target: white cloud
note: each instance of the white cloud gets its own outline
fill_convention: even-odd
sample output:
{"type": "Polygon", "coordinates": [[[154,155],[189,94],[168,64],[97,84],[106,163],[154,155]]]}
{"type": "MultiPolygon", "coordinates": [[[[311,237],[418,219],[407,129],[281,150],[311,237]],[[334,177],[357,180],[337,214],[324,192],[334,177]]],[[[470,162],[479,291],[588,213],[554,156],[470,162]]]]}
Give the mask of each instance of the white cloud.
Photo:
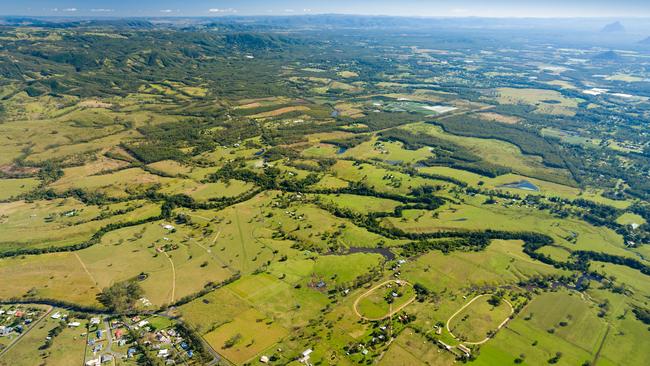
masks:
{"type": "Polygon", "coordinates": [[[57,8],[52,8],[51,11],[53,12],[57,12],[60,10],[57,8]]]}
{"type": "Polygon", "coordinates": [[[292,13],[296,11],[293,9],[284,9],[284,12],[288,13],[292,13]]]}
{"type": "Polygon", "coordinates": [[[160,11],[160,12],[165,13],[170,13],[173,11],[170,9],[163,9],[161,10],[160,11]]]}
{"type": "Polygon", "coordinates": [[[237,13],[237,10],[232,8],[212,8],[208,10],[208,12],[213,13],[237,13]]]}
{"type": "Polygon", "coordinates": [[[310,12],[311,12],[311,9],[303,9],[303,12],[307,12],[305,13],[310,12]]]}
{"type": "Polygon", "coordinates": [[[99,8],[97,9],[92,9],[89,11],[94,12],[112,12],[115,10],[113,9],[99,8]]]}
{"type": "Polygon", "coordinates": [[[79,9],[75,8],[67,8],[62,10],[65,12],[75,12],[79,9]]]}

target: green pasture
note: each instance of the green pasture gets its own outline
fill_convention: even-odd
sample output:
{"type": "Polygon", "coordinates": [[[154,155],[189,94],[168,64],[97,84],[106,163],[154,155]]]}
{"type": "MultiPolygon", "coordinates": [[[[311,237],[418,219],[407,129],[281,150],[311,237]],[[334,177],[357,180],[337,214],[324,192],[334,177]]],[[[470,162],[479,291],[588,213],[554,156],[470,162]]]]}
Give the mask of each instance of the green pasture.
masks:
{"type": "Polygon", "coordinates": [[[493,240],[489,246],[482,252],[453,252],[449,254],[444,254],[438,251],[432,251],[404,264],[401,269],[402,277],[413,283],[420,283],[432,290],[438,291],[459,289],[471,286],[490,286],[512,284],[534,276],[566,273],[553,267],[534,260],[523,253],[523,243],[519,241],[493,240]]]}
{"type": "Polygon", "coordinates": [[[511,307],[505,301],[501,301],[500,305],[494,306],[489,303],[490,296],[489,294],[476,299],[460,312],[450,319],[449,324],[451,332],[455,336],[461,341],[474,342],[480,342],[489,336],[489,332],[496,331],[499,325],[511,315],[511,307]]]}
{"type": "Polygon", "coordinates": [[[28,192],[38,187],[39,183],[39,180],[34,178],[23,178],[21,179],[0,179],[0,201],[9,199],[28,192]]]}
{"type": "Polygon", "coordinates": [[[410,285],[403,283],[399,285],[395,282],[391,282],[374,289],[368,293],[362,294],[356,308],[360,315],[370,319],[378,319],[388,315],[393,311],[409,301],[415,297],[415,292],[410,285]]]}

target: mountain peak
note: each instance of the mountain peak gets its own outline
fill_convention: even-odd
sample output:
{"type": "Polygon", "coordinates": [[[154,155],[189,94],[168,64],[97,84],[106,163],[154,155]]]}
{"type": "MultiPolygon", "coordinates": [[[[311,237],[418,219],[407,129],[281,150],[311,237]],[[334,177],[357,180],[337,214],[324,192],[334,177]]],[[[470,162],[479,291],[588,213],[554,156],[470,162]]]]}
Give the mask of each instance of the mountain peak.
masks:
{"type": "Polygon", "coordinates": [[[625,31],[625,27],[623,25],[620,21],[615,21],[617,22],[610,23],[604,26],[601,31],[602,32],[610,33],[623,32],[625,31]]]}

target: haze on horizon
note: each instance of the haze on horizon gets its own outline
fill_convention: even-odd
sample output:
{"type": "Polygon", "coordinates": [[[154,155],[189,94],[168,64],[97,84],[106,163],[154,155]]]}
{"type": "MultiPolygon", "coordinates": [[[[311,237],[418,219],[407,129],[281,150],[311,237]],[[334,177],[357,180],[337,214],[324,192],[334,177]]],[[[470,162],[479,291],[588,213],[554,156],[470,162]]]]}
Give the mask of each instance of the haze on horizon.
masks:
{"type": "Polygon", "coordinates": [[[23,0],[21,1],[0,1],[0,15],[32,16],[137,17],[182,16],[269,15],[294,15],[335,13],[342,14],[441,17],[532,17],[555,18],[580,17],[650,17],[650,4],[645,0],[622,0],[615,2],[604,0],[549,0],[541,1],[519,0],[499,0],[493,1],[471,0],[347,0],[279,0],[275,1],[255,0],[142,0],[135,2],[128,0],[23,0]]]}

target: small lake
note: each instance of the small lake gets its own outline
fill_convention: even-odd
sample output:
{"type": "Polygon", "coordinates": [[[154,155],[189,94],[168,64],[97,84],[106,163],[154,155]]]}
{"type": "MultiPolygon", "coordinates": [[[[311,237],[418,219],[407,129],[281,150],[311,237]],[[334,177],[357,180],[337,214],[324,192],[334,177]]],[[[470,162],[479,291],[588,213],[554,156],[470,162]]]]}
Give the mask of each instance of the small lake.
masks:
{"type": "Polygon", "coordinates": [[[349,148],[343,147],[339,147],[337,153],[337,154],[341,154],[345,153],[348,149],[349,148]]]}
{"type": "Polygon", "coordinates": [[[504,184],[497,187],[500,188],[511,188],[524,190],[531,191],[539,191],[540,189],[532,183],[526,180],[521,180],[521,181],[504,184]]]}

